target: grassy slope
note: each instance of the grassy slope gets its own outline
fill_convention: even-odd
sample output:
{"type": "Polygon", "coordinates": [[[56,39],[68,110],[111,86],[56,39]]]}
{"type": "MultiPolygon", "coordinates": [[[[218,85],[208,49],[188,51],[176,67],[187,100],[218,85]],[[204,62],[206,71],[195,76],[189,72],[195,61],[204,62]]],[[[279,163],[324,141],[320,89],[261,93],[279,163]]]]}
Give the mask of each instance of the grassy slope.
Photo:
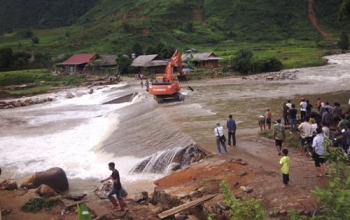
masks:
{"type": "MultiPolygon", "coordinates": [[[[154,46],[160,42],[167,44],[174,45],[178,48],[183,49],[193,47],[203,51],[214,51],[218,55],[227,59],[240,49],[244,47],[252,49],[256,55],[261,57],[274,56],[280,58],[287,67],[294,67],[314,65],[323,62],[318,58],[325,52],[315,49],[316,41],[320,41],[320,36],[311,25],[307,18],[307,1],[271,0],[253,0],[249,1],[233,0],[195,0],[191,1],[179,0],[171,1],[161,0],[157,1],[147,0],[101,0],[97,5],[80,18],[76,24],[70,27],[42,30],[34,30],[34,35],[38,36],[40,40],[39,45],[32,45],[31,39],[21,39],[15,33],[0,36],[0,47],[10,46],[15,50],[22,50],[40,52],[48,52],[54,55],[62,53],[85,53],[90,52],[115,54],[129,50],[135,42],[139,42],[143,47],[154,46]],[[194,24],[192,31],[186,28],[188,23],[194,24]],[[307,57],[317,57],[310,59],[304,59],[307,57]],[[286,38],[291,39],[286,43],[286,38]]],[[[334,25],[336,18],[335,13],[341,1],[337,0],[331,0],[326,2],[316,1],[315,8],[321,27],[328,31],[331,36],[337,37],[341,29],[347,29],[349,25],[340,24],[334,25]]]]}

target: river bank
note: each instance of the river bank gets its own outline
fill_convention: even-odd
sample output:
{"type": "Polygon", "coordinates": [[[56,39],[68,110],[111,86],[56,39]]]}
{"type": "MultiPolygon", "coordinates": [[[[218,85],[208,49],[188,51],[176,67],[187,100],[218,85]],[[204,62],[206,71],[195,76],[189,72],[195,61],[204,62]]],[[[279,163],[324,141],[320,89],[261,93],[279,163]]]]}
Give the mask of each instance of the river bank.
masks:
{"type": "MultiPolygon", "coordinates": [[[[292,160],[296,162],[294,169],[299,173],[291,173],[292,184],[291,191],[278,191],[280,184],[278,158],[272,142],[258,137],[257,116],[264,113],[267,107],[271,109],[274,119],[281,116],[282,103],[289,99],[297,105],[300,101],[300,97],[306,97],[313,104],[318,96],[327,101],[338,101],[345,108],[349,97],[349,78],[347,57],[333,57],[334,63],[324,67],[299,69],[295,80],[267,81],[265,76],[259,75],[246,80],[239,77],[194,81],[189,83],[193,91],[183,84],[183,92],[186,96],[185,102],[159,105],[145,92],[145,88],[140,88],[139,81],[131,80],[130,85],[120,88],[107,87],[92,94],[88,94],[68,100],[64,99],[44,104],[39,107],[31,106],[1,111],[1,131],[0,136],[3,173],[2,178],[14,178],[18,182],[29,173],[47,169],[53,166],[61,166],[66,170],[73,191],[91,192],[100,186],[99,180],[109,175],[106,164],[111,161],[115,161],[123,179],[123,183],[131,197],[141,191],[153,192],[153,182],[165,176],[167,172],[140,173],[140,174],[130,173],[130,168],[150,155],[160,156],[162,152],[170,151],[175,148],[187,146],[194,142],[216,155],[206,163],[198,163],[198,167],[188,168],[170,175],[168,180],[159,181],[158,189],[162,190],[175,186],[164,182],[177,183],[179,189],[190,182],[194,184],[187,193],[198,191],[204,184],[195,180],[212,183],[213,191],[218,192],[218,180],[232,175],[232,189],[239,191],[240,187],[234,186],[236,182],[252,187],[256,193],[250,194],[263,200],[270,210],[280,205],[273,204],[274,199],[282,196],[281,192],[290,192],[282,195],[286,198],[297,193],[297,188],[306,189],[294,200],[302,199],[314,205],[302,196],[310,197],[310,191],[315,184],[322,184],[321,180],[313,177],[313,164],[306,158],[297,158],[291,148],[292,160]],[[217,155],[212,130],[218,121],[224,124],[229,113],[232,113],[238,125],[237,138],[237,149],[231,149],[226,159],[217,155]],[[102,105],[105,101],[137,91],[139,95],[132,102],[119,105],[102,105]],[[219,174],[199,176],[211,169],[225,171],[219,174]],[[232,165],[230,161],[240,159],[246,162],[249,166],[232,165]],[[241,176],[240,169],[246,170],[247,174],[241,176]],[[245,175],[250,181],[244,182],[245,175]],[[178,183],[173,179],[182,179],[178,183]],[[200,164],[204,164],[204,168],[200,168],[200,164]],[[297,183],[293,182],[294,175],[297,183]],[[340,64],[334,64],[338,60],[340,64]],[[214,163],[217,167],[211,167],[214,163]],[[254,79],[260,76],[259,80],[254,79]],[[215,176],[214,181],[210,180],[215,176]]],[[[0,204],[8,204],[2,198],[13,198],[5,195],[0,197],[0,204]]],[[[280,204],[290,203],[285,200],[275,200],[280,204]]],[[[96,203],[108,208],[108,203],[97,202],[96,203]]]]}

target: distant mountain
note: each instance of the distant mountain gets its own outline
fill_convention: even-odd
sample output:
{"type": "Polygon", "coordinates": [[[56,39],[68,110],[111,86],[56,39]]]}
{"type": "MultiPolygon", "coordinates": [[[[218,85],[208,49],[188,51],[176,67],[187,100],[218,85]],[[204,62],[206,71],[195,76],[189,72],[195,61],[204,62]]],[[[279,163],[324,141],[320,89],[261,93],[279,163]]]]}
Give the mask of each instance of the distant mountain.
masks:
{"type": "MultiPolygon", "coordinates": [[[[279,41],[290,38],[305,40],[316,40],[322,37],[309,20],[309,2],[304,0],[172,0],[56,0],[2,0],[2,7],[0,7],[0,31],[11,30],[15,28],[49,28],[72,25],[71,29],[65,34],[66,38],[62,39],[55,45],[72,50],[86,51],[93,47],[96,52],[102,51],[106,52],[129,48],[136,42],[140,43],[145,46],[153,46],[160,42],[168,44],[183,45],[213,44],[229,40],[238,42],[247,41],[279,41]]],[[[350,25],[344,22],[337,22],[337,16],[342,0],[314,0],[313,7],[318,25],[332,37],[337,37],[342,29],[350,30],[350,25]]]]}

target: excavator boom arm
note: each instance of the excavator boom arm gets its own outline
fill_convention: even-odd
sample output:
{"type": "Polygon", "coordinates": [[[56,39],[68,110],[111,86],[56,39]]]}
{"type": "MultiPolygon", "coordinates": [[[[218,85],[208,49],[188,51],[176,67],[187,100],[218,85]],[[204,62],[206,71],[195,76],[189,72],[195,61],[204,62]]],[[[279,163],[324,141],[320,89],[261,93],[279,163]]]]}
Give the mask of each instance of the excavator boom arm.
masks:
{"type": "Polygon", "coordinates": [[[165,76],[170,82],[174,82],[173,71],[174,66],[177,64],[180,74],[183,74],[182,70],[182,66],[181,53],[177,50],[176,50],[173,55],[170,59],[166,67],[166,72],[165,76]]]}

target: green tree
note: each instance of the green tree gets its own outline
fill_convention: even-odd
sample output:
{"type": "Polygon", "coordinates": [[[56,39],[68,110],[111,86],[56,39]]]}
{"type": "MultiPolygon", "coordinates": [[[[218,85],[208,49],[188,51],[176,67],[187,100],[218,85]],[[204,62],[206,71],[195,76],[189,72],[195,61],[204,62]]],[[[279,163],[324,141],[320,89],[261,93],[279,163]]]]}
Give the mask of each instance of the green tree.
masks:
{"type": "Polygon", "coordinates": [[[343,1],[340,7],[339,12],[339,19],[349,19],[350,17],[350,0],[343,0],[343,1]]]}
{"type": "Polygon", "coordinates": [[[18,52],[13,53],[12,64],[14,69],[23,69],[23,67],[27,66],[28,62],[28,61],[31,56],[30,54],[25,52],[20,51],[18,52]]]}
{"type": "Polygon", "coordinates": [[[0,69],[5,70],[10,68],[12,64],[13,56],[13,52],[11,48],[1,48],[0,51],[0,69]]]}
{"type": "Polygon", "coordinates": [[[344,31],[342,31],[340,37],[339,41],[338,42],[338,47],[343,50],[344,50],[344,51],[349,49],[349,38],[346,32],[344,31]]]}
{"type": "Polygon", "coordinates": [[[253,52],[247,49],[242,49],[240,50],[239,50],[235,58],[232,59],[231,64],[234,70],[235,70],[241,73],[246,74],[251,70],[251,66],[253,57],[253,52]]]}
{"type": "Polygon", "coordinates": [[[131,58],[128,57],[128,56],[121,54],[120,53],[117,57],[116,61],[117,63],[117,68],[120,74],[123,74],[128,73],[130,66],[132,62],[131,58]]]}
{"type": "Polygon", "coordinates": [[[158,54],[157,50],[156,49],[156,48],[150,46],[146,49],[145,54],[147,55],[154,54],[158,54]]]}
{"type": "Polygon", "coordinates": [[[186,22],[184,28],[186,32],[192,33],[194,31],[194,27],[193,22],[186,22]]]}
{"type": "Polygon", "coordinates": [[[136,57],[142,55],[143,55],[143,49],[140,43],[138,43],[138,42],[134,44],[132,48],[132,52],[135,53],[136,57]]]}
{"type": "Polygon", "coordinates": [[[32,39],[33,44],[39,44],[39,38],[37,36],[33,36],[32,39]]]}

